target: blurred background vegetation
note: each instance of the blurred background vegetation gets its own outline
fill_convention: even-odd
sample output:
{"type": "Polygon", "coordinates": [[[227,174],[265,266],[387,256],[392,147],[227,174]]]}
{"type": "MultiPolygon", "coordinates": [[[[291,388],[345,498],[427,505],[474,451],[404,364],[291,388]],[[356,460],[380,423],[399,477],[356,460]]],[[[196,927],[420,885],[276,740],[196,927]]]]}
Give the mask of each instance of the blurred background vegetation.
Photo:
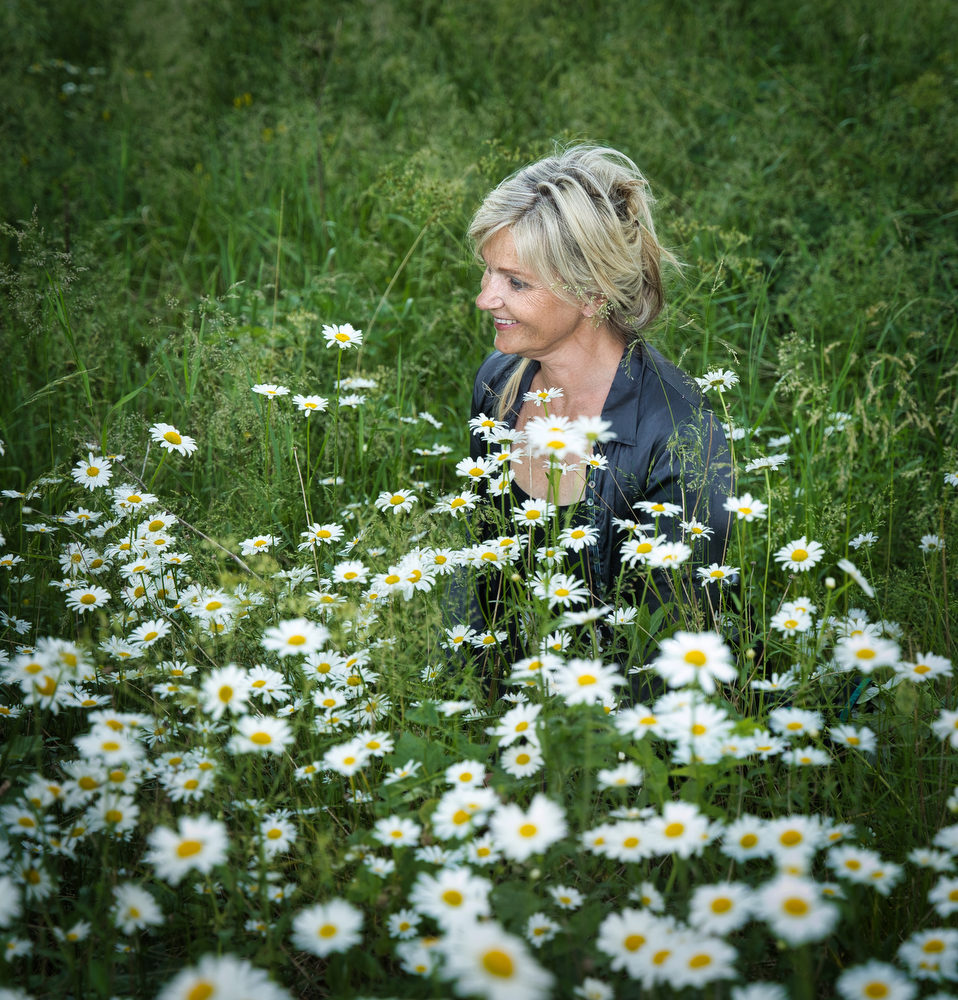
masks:
{"type": "MultiPolygon", "coordinates": [[[[0,314],[8,375],[0,416],[3,487],[23,489],[35,476],[75,459],[84,442],[105,440],[117,452],[142,440],[145,424],[164,418],[202,441],[202,456],[178,486],[229,528],[253,502],[238,477],[263,414],[248,385],[273,380],[300,392],[326,392],[335,360],[321,347],[320,324],[348,322],[367,331],[360,372],[393,373],[392,389],[409,412],[425,406],[452,427],[463,451],[471,378],[491,341],[472,304],[479,276],[462,235],[483,193],[518,166],[550,151],[555,140],[592,140],[621,148],[644,169],[657,196],[661,235],[686,263],[667,315],[649,336],[693,374],[708,363],[734,367],[742,377],[747,411],[772,428],[802,428],[804,528],[833,543],[859,530],[880,530],[889,575],[924,532],[943,525],[942,472],[958,465],[955,314],[958,82],[952,0],[714,0],[585,0],[574,7],[551,0],[148,0],[95,4],[74,0],[6,0],[0,10],[0,212],[0,314]],[[855,416],[852,432],[828,442],[824,430],[834,409],[855,416]]],[[[925,586],[916,562],[913,593],[925,586]]]]}

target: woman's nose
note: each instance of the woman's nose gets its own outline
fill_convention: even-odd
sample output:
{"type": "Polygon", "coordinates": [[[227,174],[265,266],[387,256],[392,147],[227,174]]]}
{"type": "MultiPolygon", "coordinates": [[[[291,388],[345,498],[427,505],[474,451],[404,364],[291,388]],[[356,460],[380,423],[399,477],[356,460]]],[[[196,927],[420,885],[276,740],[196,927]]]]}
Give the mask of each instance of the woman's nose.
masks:
{"type": "Polygon", "coordinates": [[[501,302],[500,298],[494,289],[492,281],[484,277],[481,283],[480,291],[475,301],[478,308],[482,310],[490,310],[495,305],[501,302]]]}

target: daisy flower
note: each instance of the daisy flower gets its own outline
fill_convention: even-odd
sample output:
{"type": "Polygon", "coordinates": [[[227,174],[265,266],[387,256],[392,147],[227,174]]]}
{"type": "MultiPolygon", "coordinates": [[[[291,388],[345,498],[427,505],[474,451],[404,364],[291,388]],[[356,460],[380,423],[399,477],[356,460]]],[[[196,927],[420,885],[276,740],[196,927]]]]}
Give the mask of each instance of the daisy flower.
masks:
{"type": "Polygon", "coordinates": [[[703,376],[693,378],[702,391],[714,391],[721,394],[739,383],[739,378],[735,372],[727,369],[712,369],[703,376]]]}
{"type": "Polygon", "coordinates": [[[469,759],[448,766],[444,773],[445,780],[455,787],[475,787],[482,784],[485,778],[485,766],[478,761],[469,759]]]}
{"type": "Polygon", "coordinates": [[[317,395],[306,395],[298,394],[293,396],[293,402],[307,419],[313,412],[322,412],[326,410],[328,406],[328,399],[317,395]]]}
{"type": "Polygon", "coordinates": [[[201,709],[215,720],[219,720],[226,711],[238,712],[243,710],[251,693],[251,682],[247,671],[233,664],[220,668],[215,668],[203,681],[201,687],[201,709]]]}
{"type": "Polygon", "coordinates": [[[781,875],[756,890],[754,914],[756,918],[765,920],[776,935],[792,946],[823,939],[829,934],[837,921],[839,912],[835,905],[823,899],[820,888],[814,881],[790,875],[781,875]]]}
{"type": "Polygon", "coordinates": [[[735,514],[739,520],[750,522],[756,519],[764,519],[767,511],[767,505],[759,500],[752,497],[749,492],[737,497],[731,496],[724,502],[724,509],[735,514]]]}
{"type": "Polygon", "coordinates": [[[864,634],[843,637],[836,644],[834,651],[835,661],[839,668],[846,671],[858,670],[867,675],[880,666],[895,667],[900,661],[900,650],[897,642],[864,634]]]}
{"type": "Polygon", "coordinates": [[[66,596],[66,605],[68,610],[75,611],[79,614],[96,610],[104,606],[110,599],[110,592],[101,587],[89,586],[69,591],[66,596]]]}
{"type": "Polygon", "coordinates": [[[567,825],[562,808],[538,792],[526,811],[516,804],[503,804],[492,815],[489,825],[490,832],[504,855],[512,860],[523,861],[533,854],[542,852],[566,835],[567,825]]]}
{"type": "Polygon", "coordinates": [[[614,768],[606,769],[600,769],[597,774],[597,780],[600,787],[605,788],[637,787],[643,783],[644,773],[642,769],[632,761],[627,761],[614,768]]]}
{"type": "Polygon", "coordinates": [[[318,652],[329,638],[329,631],[322,626],[303,618],[297,618],[283,621],[265,630],[261,642],[264,648],[275,652],[282,657],[307,654],[318,652]]]}
{"type": "Polygon", "coordinates": [[[708,984],[719,980],[737,978],[738,974],[733,964],[737,956],[736,950],[729,944],[717,937],[706,937],[696,934],[678,944],[670,961],[668,981],[679,988],[689,987],[702,991],[708,984]]]}
{"type": "Polygon", "coordinates": [[[446,867],[433,874],[420,871],[408,896],[409,905],[417,911],[442,923],[450,922],[454,925],[464,922],[470,923],[481,917],[488,916],[490,912],[489,896],[492,886],[491,882],[475,875],[466,867],[446,867]]]}
{"type": "Polygon", "coordinates": [[[186,435],[182,435],[174,426],[163,423],[156,423],[150,427],[150,434],[153,441],[161,445],[165,450],[170,452],[175,451],[182,455],[187,456],[195,452],[198,446],[194,439],[186,435]]]}
{"type": "Polygon", "coordinates": [[[926,534],[922,536],[920,544],[920,551],[924,554],[941,551],[945,548],[945,542],[938,534],[926,534]]]}
{"type": "Polygon", "coordinates": [[[694,804],[680,801],[672,801],[664,804],[661,816],[653,817],[648,824],[650,847],[653,853],[671,853],[683,859],[699,854],[714,837],[714,832],[709,821],[694,804]]]}
{"type": "Polygon", "coordinates": [[[559,544],[569,550],[576,552],[580,551],[590,545],[594,545],[598,539],[598,529],[587,525],[578,525],[565,528],[560,532],[558,539],[559,544]]]}
{"type": "Polygon", "coordinates": [[[656,943],[662,940],[665,926],[661,918],[646,910],[627,908],[621,911],[608,914],[599,926],[596,938],[596,947],[611,960],[611,968],[615,971],[623,971],[632,978],[639,978],[647,967],[652,952],[656,950],[656,943]]]}
{"type": "Polygon", "coordinates": [[[422,833],[422,825],[407,817],[392,816],[378,819],[372,830],[372,836],[383,845],[399,847],[410,846],[416,846],[422,833]]]}
{"type": "Polygon", "coordinates": [[[163,619],[155,619],[143,623],[136,627],[125,639],[128,643],[139,649],[149,648],[169,633],[171,628],[170,623],[163,619]]]}
{"type": "Polygon", "coordinates": [[[361,740],[353,739],[344,744],[338,744],[326,750],[323,759],[323,766],[328,769],[347,777],[360,771],[368,762],[371,755],[361,740]]]}
{"type": "Polygon", "coordinates": [[[562,573],[556,573],[549,575],[538,572],[533,583],[532,592],[538,599],[547,601],[550,609],[559,606],[565,608],[574,603],[578,604],[585,603],[590,595],[584,583],[573,576],[562,573]]]}
{"type": "Polygon", "coordinates": [[[202,957],[197,965],[182,970],[158,993],[157,1000],[192,1000],[197,997],[220,1000],[291,1000],[291,996],[286,990],[272,982],[267,973],[254,967],[249,961],[229,954],[219,955],[208,954],[202,957]]]}
{"type": "Polygon", "coordinates": [[[780,453],[767,456],[761,456],[749,461],[745,467],[745,472],[759,471],[767,469],[774,471],[780,468],[788,459],[788,455],[784,453],[780,453]]]}
{"type": "Polygon", "coordinates": [[[727,826],[722,835],[722,852],[737,862],[747,862],[753,859],[766,856],[769,852],[765,845],[764,830],[766,821],[756,816],[746,814],[739,817],[727,826]]]}
{"type": "Polygon", "coordinates": [[[584,895],[578,890],[573,887],[562,885],[548,887],[548,891],[559,908],[565,910],[575,910],[581,907],[585,900],[584,895]]]}
{"type": "Polygon", "coordinates": [[[335,346],[341,350],[345,350],[354,347],[359,347],[362,343],[362,331],[354,329],[351,325],[347,324],[333,325],[323,324],[322,333],[327,348],[335,346]]]}
{"type": "Polygon", "coordinates": [[[334,583],[364,583],[368,574],[368,568],[360,561],[353,560],[338,564],[333,568],[332,575],[334,583]]]}
{"type": "Polygon", "coordinates": [[[585,436],[568,417],[533,417],[524,427],[530,452],[535,455],[546,456],[563,462],[568,454],[582,455],[590,451],[590,445],[585,436]]]}
{"type": "Polygon", "coordinates": [[[952,672],[952,664],[948,658],[930,652],[917,655],[915,662],[907,661],[898,662],[895,667],[896,673],[915,682],[920,682],[946,676],[952,672]]]}
{"type": "Polygon", "coordinates": [[[91,492],[98,487],[108,485],[112,477],[111,462],[102,456],[96,457],[90,452],[86,461],[80,459],[71,472],[73,479],[80,485],[91,492]]]}
{"type": "Polygon", "coordinates": [[[608,984],[596,978],[587,976],[583,979],[582,983],[574,988],[572,994],[577,1000],[614,1000],[614,991],[608,984]]]}
{"type": "Polygon", "coordinates": [[[875,733],[867,727],[858,727],[845,724],[833,726],[828,729],[828,736],[834,743],[867,753],[875,752],[877,748],[877,742],[875,733]]]}
{"type": "Polygon", "coordinates": [[[823,547],[820,543],[808,540],[805,535],[788,543],[777,551],[774,556],[775,561],[779,562],[784,569],[788,569],[794,572],[804,572],[815,566],[821,559],[824,553],[823,547]]]}
{"type": "Polygon", "coordinates": [[[816,737],[821,730],[823,723],[823,716],[818,711],[787,707],[780,707],[772,710],[769,714],[768,724],[772,731],[791,738],[803,735],[816,737]]]}
{"type": "Polygon", "coordinates": [[[401,940],[409,940],[416,937],[421,917],[414,909],[404,908],[390,915],[387,920],[387,929],[390,937],[401,940]]]}
{"type": "Polygon", "coordinates": [[[915,932],[901,944],[897,953],[898,960],[909,968],[913,976],[924,979],[937,980],[944,977],[953,980],[958,978],[958,931],[953,928],[941,929],[937,928],[915,932]]]}
{"type": "Polygon", "coordinates": [[[662,501],[653,501],[646,500],[635,503],[633,508],[656,517],[673,517],[682,513],[682,506],[673,503],[662,501]]]}
{"type": "Polygon", "coordinates": [[[568,705],[604,703],[613,697],[615,687],[625,683],[624,679],[615,667],[603,664],[600,660],[573,659],[555,669],[551,679],[551,686],[555,691],[568,705]]]}
{"type": "Polygon", "coordinates": [[[272,546],[276,545],[279,540],[276,536],[267,534],[268,535],[259,535],[246,539],[241,542],[241,555],[248,556],[268,552],[272,546]]]}
{"type": "Polygon", "coordinates": [[[148,930],[153,927],[162,925],[164,921],[163,912],[151,894],[146,888],[131,882],[124,882],[117,885],[113,891],[114,904],[111,913],[114,924],[125,934],[129,935],[140,930],[148,930]]]}
{"type": "Polygon", "coordinates": [[[499,739],[499,747],[506,746],[520,739],[526,739],[538,742],[535,727],[538,716],[542,709],[542,705],[520,704],[502,714],[495,727],[488,730],[489,734],[499,739]]]}
{"type": "Polygon", "coordinates": [[[780,632],[787,637],[793,636],[797,633],[807,632],[813,626],[813,619],[808,612],[795,610],[788,608],[782,608],[770,619],[770,626],[780,632]]]}
{"type": "Polygon", "coordinates": [[[268,716],[243,716],[236,721],[236,731],[230,743],[230,748],[233,753],[268,753],[281,754],[289,747],[293,740],[293,735],[289,723],[286,719],[268,716]]]}
{"type": "Polygon", "coordinates": [[[551,388],[528,391],[524,395],[522,400],[532,402],[538,406],[549,402],[553,399],[563,397],[564,391],[558,387],[549,387],[551,388]]]}
{"type": "Polygon", "coordinates": [[[454,926],[440,944],[444,960],[440,972],[443,977],[451,981],[455,992],[462,996],[477,996],[491,1000],[548,1000],[555,977],[532,959],[525,944],[519,939],[506,933],[495,921],[485,923],[454,926]]]}
{"type": "Polygon", "coordinates": [[[341,525],[334,523],[323,524],[315,523],[309,525],[307,530],[300,533],[304,541],[297,546],[300,551],[312,548],[317,545],[331,544],[343,538],[345,531],[341,525]]]}
{"type": "Polygon", "coordinates": [[[205,876],[215,867],[226,862],[228,839],[225,825],[205,814],[193,817],[181,816],[176,830],[162,826],[154,828],[146,838],[150,848],[144,860],[155,868],[157,876],[173,885],[177,885],[190,870],[195,869],[205,876]]]}
{"type": "Polygon", "coordinates": [[[870,960],[862,964],[848,968],[836,980],[835,987],[843,1000],[868,1000],[878,997],[888,1000],[911,1000],[917,994],[917,985],[910,979],[890,964],[876,960],[870,960]]]}
{"type": "Polygon", "coordinates": [[[958,911],[958,878],[948,876],[940,878],[928,894],[928,900],[940,917],[946,917],[958,911]]]}
{"type": "Polygon", "coordinates": [[[679,687],[696,681],[706,693],[711,694],[716,690],[716,680],[726,683],[734,681],[738,675],[728,648],[719,636],[712,632],[692,633],[679,630],[661,643],[658,655],[652,666],[671,687],[679,687]]]}
{"type": "Polygon", "coordinates": [[[702,566],[696,569],[696,575],[703,586],[713,582],[716,582],[728,585],[734,582],[738,578],[739,572],[736,568],[728,565],[712,563],[707,567],[702,566]]]}
{"type": "Polygon", "coordinates": [[[445,495],[434,507],[433,512],[449,514],[454,516],[474,509],[479,499],[478,495],[467,490],[461,493],[445,495]]]}
{"type": "Polygon", "coordinates": [[[560,928],[559,924],[542,912],[537,912],[528,918],[525,927],[525,937],[533,947],[538,948],[555,937],[560,928]]]}
{"type": "Polygon", "coordinates": [[[706,933],[724,935],[739,928],[750,919],[753,890],[743,883],[726,882],[712,885],[699,885],[693,891],[689,903],[689,924],[706,933]]]}
{"type": "Polygon", "coordinates": [[[691,548],[683,542],[666,542],[654,547],[648,556],[647,563],[651,568],[676,568],[688,560],[692,554],[691,548]]]}
{"type": "Polygon", "coordinates": [[[323,957],[335,952],[343,952],[360,943],[362,939],[363,913],[345,900],[334,899],[324,903],[318,903],[301,911],[295,916],[292,926],[292,943],[299,949],[323,957]]]}
{"type": "Polygon", "coordinates": [[[269,397],[279,397],[288,395],[290,390],[285,386],[269,383],[262,383],[251,386],[252,392],[269,397]]]}
{"type": "Polygon", "coordinates": [[[954,711],[942,709],[937,719],[934,720],[931,725],[934,732],[940,739],[948,741],[952,747],[958,748],[958,711],[954,711]]]}
{"type": "Polygon", "coordinates": [[[390,510],[396,515],[401,511],[410,511],[418,499],[410,489],[401,489],[395,492],[385,491],[380,493],[375,502],[376,508],[384,512],[390,510]]]}

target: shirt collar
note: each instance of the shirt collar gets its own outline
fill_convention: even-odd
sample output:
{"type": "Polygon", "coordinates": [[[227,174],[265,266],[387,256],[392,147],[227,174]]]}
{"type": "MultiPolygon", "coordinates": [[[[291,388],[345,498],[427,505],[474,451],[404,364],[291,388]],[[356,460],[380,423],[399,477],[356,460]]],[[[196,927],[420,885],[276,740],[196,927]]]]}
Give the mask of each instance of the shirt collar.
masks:
{"type": "MultiPolygon", "coordinates": [[[[614,440],[620,444],[635,445],[637,438],[638,410],[641,366],[639,362],[643,348],[640,344],[625,350],[619,364],[602,410],[601,417],[610,423],[615,436],[614,440]]],[[[523,400],[524,394],[529,391],[532,381],[540,366],[539,361],[532,361],[528,366],[519,385],[517,397],[510,414],[510,424],[514,428],[523,400]]]]}

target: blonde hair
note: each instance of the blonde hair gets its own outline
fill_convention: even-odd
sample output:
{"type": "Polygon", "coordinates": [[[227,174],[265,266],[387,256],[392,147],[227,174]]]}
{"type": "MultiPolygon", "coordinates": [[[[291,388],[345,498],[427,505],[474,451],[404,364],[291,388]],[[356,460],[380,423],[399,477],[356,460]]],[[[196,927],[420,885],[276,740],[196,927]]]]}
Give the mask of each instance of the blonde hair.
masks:
{"type": "MultiPolygon", "coordinates": [[[[467,230],[478,258],[489,240],[505,228],[510,230],[521,266],[547,284],[555,294],[574,304],[598,304],[597,320],[603,320],[629,344],[656,318],[664,304],[662,262],[678,265],[673,255],[659,244],[650,211],[654,201],[647,181],[630,158],[613,148],[586,144],[571,146],[526,167],[511,175],[486,196],[467,230]]],[[[500,401],[500,419],[513,403],[527,360],[510,379],[500,401]]]]}

